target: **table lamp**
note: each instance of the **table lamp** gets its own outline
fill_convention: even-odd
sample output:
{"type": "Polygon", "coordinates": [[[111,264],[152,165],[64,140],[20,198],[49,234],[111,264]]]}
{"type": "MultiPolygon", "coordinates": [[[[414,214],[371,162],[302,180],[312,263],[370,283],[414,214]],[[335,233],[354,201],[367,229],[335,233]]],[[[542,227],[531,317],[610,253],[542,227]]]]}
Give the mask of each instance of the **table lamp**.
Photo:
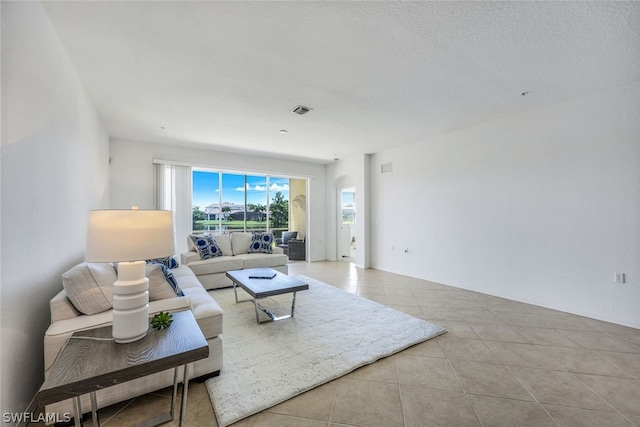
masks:
{"type": "Polygon", "coordinates": [[[172,212],[156,210],[139,210],[135,207],[130,210],[94,210],[89,212],[86,252],[86,262],[112,262],[117,263],[118,276],[113,288],[113,337],[117,343],[127,343],[139,340],[145,336],[149,326],[149,297],[148,288],[149,282],[145,275],[145,260],[166,257],[174,255],[174,240],[172,212]]]}

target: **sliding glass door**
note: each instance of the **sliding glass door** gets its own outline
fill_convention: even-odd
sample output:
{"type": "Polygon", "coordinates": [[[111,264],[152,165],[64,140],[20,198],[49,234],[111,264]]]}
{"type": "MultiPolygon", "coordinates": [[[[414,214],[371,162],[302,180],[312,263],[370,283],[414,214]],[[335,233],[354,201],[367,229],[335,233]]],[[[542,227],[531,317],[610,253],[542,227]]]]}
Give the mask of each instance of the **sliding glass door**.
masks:
{"type": "Polygon", "coordinates": [[[278,236],[289,227],[289,178],[229,173],[194,168],[192,178],[192,198],[193,202],[192,229],[194,233],[213,234],[226,234],[235,230],[246,231],[272,231],[278,236]]]}

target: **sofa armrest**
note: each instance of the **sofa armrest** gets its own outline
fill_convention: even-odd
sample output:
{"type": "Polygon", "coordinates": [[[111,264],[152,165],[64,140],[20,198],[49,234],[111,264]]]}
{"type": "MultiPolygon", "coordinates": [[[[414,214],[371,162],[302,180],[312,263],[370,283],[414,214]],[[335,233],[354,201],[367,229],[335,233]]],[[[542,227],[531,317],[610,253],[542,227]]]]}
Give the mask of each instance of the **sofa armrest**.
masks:
{"type": "Polygon", "coordinates": [[[196,261],[200,261],[202,260],[198,252],[194,251],[190,251],[182,253],[181,254],[181,264],[187,265],[192,262],[196,261]]]}
{"type": "Polygon", "coordinates": [[[76,309],[68,298],[66,293],[63,289],[51,299],[49,303],[50,307],[50,318],[51,324],[62,320],[71,319],[82,315],[83,314],[76,309]]]}
{"type": "Polygon", "coordinates": [[[284,252],[283,248],[277,247],[277,246],[272,248],[272,253],[275,254],[283,254],[284,252]]]}

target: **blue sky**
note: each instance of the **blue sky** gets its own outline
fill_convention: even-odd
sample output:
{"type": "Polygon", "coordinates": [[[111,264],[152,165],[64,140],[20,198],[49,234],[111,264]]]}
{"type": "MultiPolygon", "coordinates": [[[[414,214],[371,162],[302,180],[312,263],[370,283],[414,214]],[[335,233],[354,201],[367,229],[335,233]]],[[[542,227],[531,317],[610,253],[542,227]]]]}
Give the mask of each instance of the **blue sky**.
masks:
{"type": "MultiPolygon", "coordinates": [[[[193,196],[192,205],[200,207],[203,211],[206,206],[219,202],[219,173],[215,172],[199,171],[193,170],[193,196]]],[[[222,186],[222,202],[226,202],[243,205],[244,203],[244,175],[236,174],[223,173],[222,186]]],[[[264,176],[247,176],[247,203],[267,205],[267,178],[264,176]]],[[[289,178],[284,178],[270,177],[269,186],[269,195],[272,199],[276,192],[280,190],[287,201],[289,197],[289,178]]]]}

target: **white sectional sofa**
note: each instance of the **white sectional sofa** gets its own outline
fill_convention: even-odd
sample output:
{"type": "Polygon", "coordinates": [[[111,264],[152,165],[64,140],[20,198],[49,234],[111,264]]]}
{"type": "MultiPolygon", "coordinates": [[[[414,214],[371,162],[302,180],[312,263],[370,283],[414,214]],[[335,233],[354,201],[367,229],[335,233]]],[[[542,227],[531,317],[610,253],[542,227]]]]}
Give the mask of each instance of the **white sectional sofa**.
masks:
{"type": "MultiPolygon", "coordinates": [[[[60,350],[72,333],[104,326],[111,324],[112,318],[112,310],[108,308],[112,293],[110,287],[118,276],[113,265],[109,264],[81,263],[63,274],[63,289],[50,300],[51,324],[44,336],[44,374],[46,378],[60,350]]],[[[156,264],[148,264],[147,269],[147,276],[150,282],[149,292],[150,296],[149,309],[150,315],[163,311],[175,312],[185,310],[191,310],[209,345],[209,357],[195,362],[189,367],[190,378],[205,377],[218,375],[223,365],[222,335],[223,329],[223,311],[215,300],[207,292],[189,267],[182,265],[176,268],[168,269],[156,264]],[[175,290],[166,280],[166,271],[170,271],[175,279],[183,296],[178,296],[175,290]]],[[[173,385],[173,369],[162,372],[100,390],[97,394],[97,401],[100,408],[173,385]]],[[[71,399],[46,406],[46,413],[73,413],[72,401],[71,399]]],[[[82,409],[90,409],[89,395],[83,396],[82,409]]]]}
{"type": "MultiPolygon", "coordinates": [[[[249,252],[253,241],[254,245],[257,238],[255,234],[238,232],[234,232],[230,235],[222,235],[210,236],[215,243],[216,247],[208,250],[215,253],[211,256],[205,259],[194,243],[192,236],[187,237],[189,251],[181,254],[181,263],[188,266],[195,274],[204,287],[208,290],[232,286],[232,282],[226,277],[226,271],[254,268],[272,268],[288,275],[288,256],[284,254],[281,248],[269,246],[267,250],[263,244],[263,252],[249,252]]],[[[196,240],[203,236],[195,236],[196,240]]]]}

